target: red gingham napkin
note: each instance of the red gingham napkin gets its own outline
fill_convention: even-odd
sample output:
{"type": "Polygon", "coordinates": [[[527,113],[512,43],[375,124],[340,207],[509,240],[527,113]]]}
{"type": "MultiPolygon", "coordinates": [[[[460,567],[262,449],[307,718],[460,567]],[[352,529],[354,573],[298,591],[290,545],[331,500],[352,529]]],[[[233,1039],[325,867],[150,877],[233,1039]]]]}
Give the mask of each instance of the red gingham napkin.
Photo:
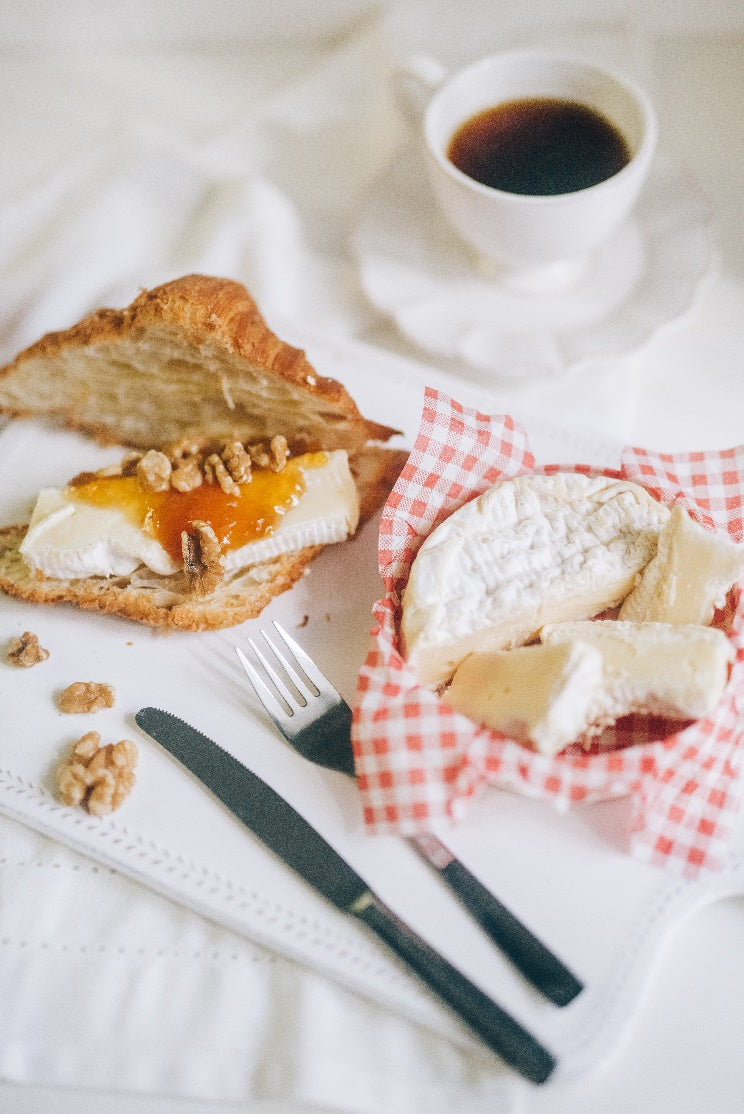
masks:
{"type": "MultiPolygon", "coordinates": [[[[489,784],[552,801],[557,807],[629,795],[633,802],[631,852],[648,861],[673,864],[689,876],[723,863],[740,797],[744,699],[744,592],[735,587],[725,613],[716,617],[736,647],[736,659],[728,687],[714,715],[667,736],[659,722],[630,717],[588,751],[574,746],[556,757],[541,755],[496,732],[475,725],[421,685],[398,651],[399,600],[415,553],[431,530],[457,507],[499,479],[536,470],[525,430],[509,417],[483,415],[430,388],[426,392],[419,433],[409,459],[386,505],[380,525],[379,562],[386,594],[374,607],[369,651],[359,677],[352,732],[358,781],[369,831],[408,834],[425,830],[433,820],[458,817],[481,786],[489,784]]],[[[605,472],[643,484],[663,502],[681,502],[701,522],[740,541],[744,532],[744,446],[727,451],[670,455],[629,448],[623,451],[618,469],[605,472]]],[[[593,471],[585,466],[560,465],[538,469],[593,471]]]]}

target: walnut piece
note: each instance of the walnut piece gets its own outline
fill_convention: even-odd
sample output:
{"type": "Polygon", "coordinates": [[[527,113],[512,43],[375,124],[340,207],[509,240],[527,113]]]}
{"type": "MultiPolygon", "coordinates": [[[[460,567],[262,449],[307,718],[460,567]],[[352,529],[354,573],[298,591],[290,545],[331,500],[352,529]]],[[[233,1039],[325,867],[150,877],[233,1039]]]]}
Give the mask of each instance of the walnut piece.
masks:
{"type": "Polygon", "coordinates": [[[114,744],[101,745],[99,732],[91,731],[82,736],[73,746],[70,754],[60,765],[57,772],[57,784],[59,800],[66,805],[83,806],[94,816],[101,817],[109,814],[120,806],[135,784],[134,770],[138,760],[138,750],[135,744],[129,740],[122,740],[114,744]]]}
{"type": "Polygon", "coordinates": [[[214,530],[209,524],[201,521],[192,521],[190,530],[182,532],[182,551],[185,570],[192,594],[203,596],[210,594],[219,586],[224,576],[224,554],[214,530]]]}
{"type": "Polygon", "coordinates": [[[287,440],[282,434],[245,444],[234,437],[224,442],[221,447],[215,443],[207,444],[195,437],[185,437],[166,446],[162,451],[154,449],[144,452],[133,450],[124,455],[118,465],[109,465],[96,472],[82,472],[71,481],[71,485],[82,485],[103,477],[136,475],[143,488],[148,491],[164,492],[170,487],[179,492],[192,491],[205,481],[219,485],[226,494],[237,495],[240,486],[250,482],[254,468],[278,472],[282,470],[289,456],[287,440]]]}
{"type": "Polygon", "coordinates": [[[197,489],[203,482],[202,470],[198,458],[192,457],[185,457],[180,459],[174,464],[170,480],[172,488],[180,492],[186,492],[197,489]]]}
{"type": "Polygon", "coordinates": [[[69,482],[68,486],[71,487],[82,486],[97,480],[102,474],[102,472],[84,471],[73,476],[69,482]]]}
{"type": "Polygon", "coordinates": [[[71,684],[58,695],[58,706],[61,711],[68,714],[87,713],[94,713],[105,708],[110,708],[114,706],[114,696],[113,689],[108,684],[95,682],[85,682],[79,681],[71,684]]]}
{"type": "Polygon", "coordinates": [[[165,454],[157,450],[149,450],[138,462],[136,468],[137,479],[145,490],[156,492],[165,491],[170,487],[172,468],[171,462],[165,454]]]}
{"type": "Polygon", "coordinates": [[[32,632],[26,631],[19,637],[11,641],[7,647],[6,658],[9,664],[21,668],[29,668],[49,658],[49,651],[41,646],[36,635],[32,632]]]}
{"type": "Polygon", "coordinates": [[[237,484],[242,484],[250,482],[252,477],[252,466],[251,457],[241,442],[236,440],[226,443],[221,454],[221,458],[232,480],[237,484]]]}
{"type": "Polygon", "coordinates": [[[288,457],[288,448],[286,438],[281,435],[276,435],[268,442],[257,442],[248,446],[248,451],[254,465],[259,468],[278,472],[282,470],[288,457]]]}
{"type": "Polygon", "coordinates": [[[225,494],[234,495],[239,494],[239,487],[230,474],[227,467],[219,454],[213,453],[208,456],[204,462],[204,473],[205,477],[208,482],[218,484],[225,494]]]}
{"type": "MultiPolygon", "coordinates": [[[[137,474],[137,470],[144,453],[138,450],[130,450],[123,456],[119,469],[119,473],[124,476],[133,476],[137,474]]],[[[111,465],[112,471],[108,474],[116,475],[115,466],[111,465]]]]}

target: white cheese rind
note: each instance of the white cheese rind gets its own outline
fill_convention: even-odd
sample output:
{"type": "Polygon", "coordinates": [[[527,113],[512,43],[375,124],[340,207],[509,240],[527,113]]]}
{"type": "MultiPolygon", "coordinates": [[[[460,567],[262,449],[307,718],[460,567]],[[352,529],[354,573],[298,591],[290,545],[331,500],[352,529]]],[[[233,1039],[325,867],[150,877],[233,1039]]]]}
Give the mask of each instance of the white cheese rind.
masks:
{"type": "Polygon", "coordinates": [[[543,628],[540,639],[547,645],[580,641],[599,650],[603,663],[603,679],[592,714],[596,726],[601,727],[631,713],[648,713],[675,719],[699,719],[711,713],[720,699],[727,682],[734,655],[732,644],[723,632],[715,628],[695,624],[639,623],[616,620],[597,620],[561,624],[543,628]]]}
{"type": "Polygon", "coordinates": [[[603,686],[603,658],[598,650],[584,642],[567,641],[549,645],[534,644],[509,650],[471,654],[461,663],[443,697],[447,703],[473,720],[520,741],[533,744],[543,754],[554,755],[581,737],[590,727],[597,697],[603,686]]]}
{"type": "Polygon", "coordinates": [[[435,687],[448,680],[459,663],[471,652],[508,648],[530,641],[545,623],[587,618],[620,603],[633,586],[636,575],[655,554],[659,534],[670,512],[639,485],[599,475],[557,473],[549,476],[527,475],[499,482],[452,514],[424,542],[414,560],[402,602],[401,636],[404,654],[423,684],[435,687]]]}
{"type": "Polygon", "coordinates": [[[160,575],[171,575],[178,567],[159,543],[136,526],[119,509],[96,506],[68,499],[64,489],[48,488],[40,492],[20,551],[32,571],[57,579],[73,579],[91,576],[128,576],[142,563],[160,575]]]}
{"type": "Polygon", "coordinates": [[[724,606],[727,593],[733,584],[744,577],[744,545],[735,543],[729,538],[704,529],[678,504],[672,508],[669,521],[659,536],[657,554],[639,576],[636,585],[624,602],[618,618],[623,620],[710,624],[716,608],[724,606]]]}
{"type": "Polygon", "coordinates": [[[343,449],[328,453],[327,463],[304,470],[305,490],[300,501],[286,512],[272,534],[265,538],[238,549],[226,552],[225,569],[229,572],[272,558],[286,552],[292,552],[309,546],[333,544],[344,540],[355,533],[359,519],[359,500],[358,491],[348,465],[348,455],[343,449]]]}
{"type": "MultiPolygon", "coordinates": [[[[171,575],[181,568],[157,541],[133,523],[115,507],[101,507],[66,498],[64,489],[48,488],[40,493],[20,550],[32,570],[57,579],[75,579],[89,577],[128,576],[142,564],[159,575],[171,575]]],[[[228,550],[225,556],[225,569],[228,573],[307,546],[333,543],[344,540],[355,532],[359,516],[358,492],[349,468],[346,451],[329,452],[327,463],[304,469],[305,490],[298,503],[284,514],[271,535],[235,550],[228,550]]]]}

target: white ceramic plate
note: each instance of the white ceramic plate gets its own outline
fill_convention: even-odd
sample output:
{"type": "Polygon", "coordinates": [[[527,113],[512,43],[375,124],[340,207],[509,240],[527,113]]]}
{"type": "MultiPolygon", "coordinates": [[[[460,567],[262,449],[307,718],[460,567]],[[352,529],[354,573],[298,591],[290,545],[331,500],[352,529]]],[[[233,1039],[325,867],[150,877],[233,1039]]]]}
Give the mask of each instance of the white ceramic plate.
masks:
{"type": "Polygon", "coordinates": [[[712,271],[716,253],[706,206],[689,181],[668,161],[658,158],[633,214],[608,243],[585,267],[570,289],[531,293],[511,289],[496,280],[440,217],[418,158],[410,152],[379,181],[360,217],[353,238],[362,286],[373,305],[393,319],[402,333],[426,353],[463,361],[480,372],[516,379],[565,375],[594,363],[631,354],[658,331],[690,310],[703,279],[712,271]]]}

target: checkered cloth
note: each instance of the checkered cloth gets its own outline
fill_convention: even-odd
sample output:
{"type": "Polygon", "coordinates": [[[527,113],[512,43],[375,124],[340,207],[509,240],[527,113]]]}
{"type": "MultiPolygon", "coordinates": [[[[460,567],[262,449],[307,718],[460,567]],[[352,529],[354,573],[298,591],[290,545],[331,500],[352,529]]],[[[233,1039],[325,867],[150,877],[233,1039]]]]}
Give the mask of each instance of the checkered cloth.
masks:
{"type": "MultiPolygon", "coordinates": [[[[374,606],[369,651],[359,677],[352,730],[357,776],[369,831],[409,834],[426,830],[433,820],[460,818],[474,794],[486,783],[550,801],[559,807],[629,795],[633,803],[629,846],[635,855],[658,864],[671,864],[689,876],[722,866],[742,789],[741,768],[744,702],[744,593],[740,585],[732,590],[725,613],[716,616],[737,649],[730,683],[714,714],[668,736],[669,725],[643,717],[627,717],[588,751],[575,746],[556,756],[544,756],[449,709],[436,695],[420,685],[398,650],[400,599],[413,558],[426,535],[454,509],[499,479],[537,470],[525,430],[509,417],[483,415],[432,389],[427,389],[418,437],[410,457],[388,501],[380,524],[379,563],[387,594],[374,606]]],[[[608,474],[639,482],[665,503],[681,502],[701,524],[743,540],[744,447],[727,451],[666,455],[628,447],[608,474]]],[[[541,467],[540,472],[567,470],[566,465],[541,467]]],[[[577,464],[574,470],[593,471],[577,464]]]]}

